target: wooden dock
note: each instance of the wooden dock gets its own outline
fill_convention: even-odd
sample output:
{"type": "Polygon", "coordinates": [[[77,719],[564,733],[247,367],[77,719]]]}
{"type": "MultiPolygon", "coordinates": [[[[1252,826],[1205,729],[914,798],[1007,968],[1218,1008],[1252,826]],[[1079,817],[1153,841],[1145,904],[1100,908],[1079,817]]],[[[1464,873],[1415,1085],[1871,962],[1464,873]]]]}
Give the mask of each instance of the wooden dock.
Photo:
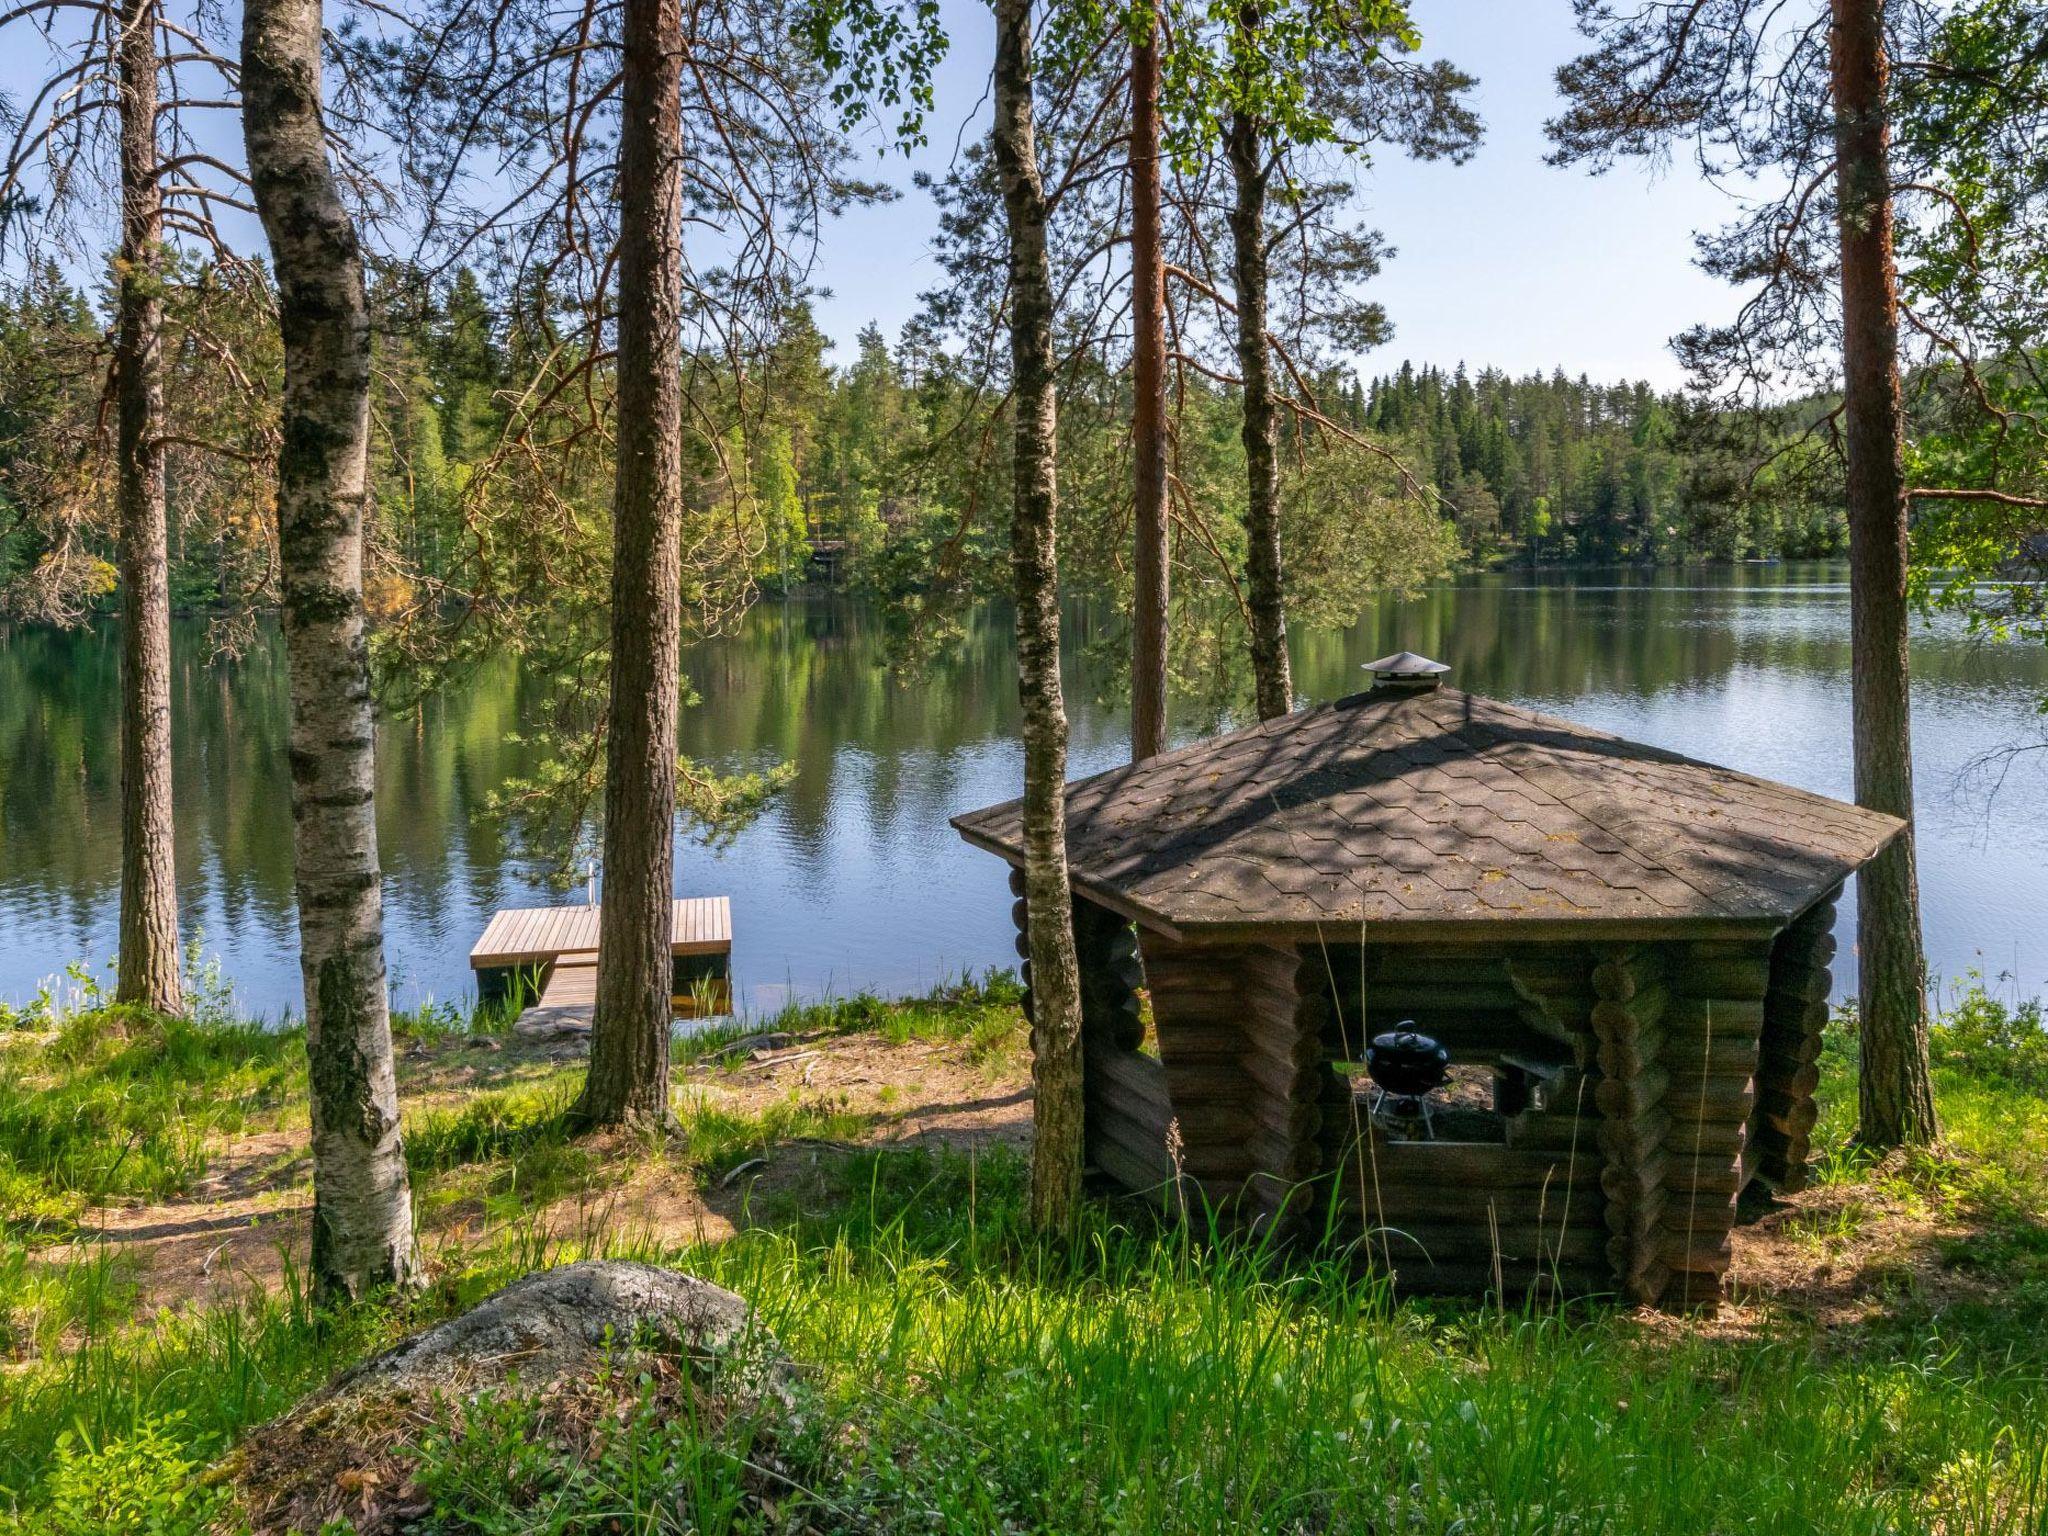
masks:
{"type": "MultiPolygon", "coordinates": [[[[520,1033],[555,1034],[588,1032],[594,1014],[600,905],[502,910],[495,913],[469,954],[481,999],[504,998],[524,972],[523,986],[538,986],[538,998],[520,1014],[513,1027],[520,1033]]],[[[679,898],[672,905],[672,1002],[685,1017],[729,1012],[730,903],[726,896],[679,898]]]]}

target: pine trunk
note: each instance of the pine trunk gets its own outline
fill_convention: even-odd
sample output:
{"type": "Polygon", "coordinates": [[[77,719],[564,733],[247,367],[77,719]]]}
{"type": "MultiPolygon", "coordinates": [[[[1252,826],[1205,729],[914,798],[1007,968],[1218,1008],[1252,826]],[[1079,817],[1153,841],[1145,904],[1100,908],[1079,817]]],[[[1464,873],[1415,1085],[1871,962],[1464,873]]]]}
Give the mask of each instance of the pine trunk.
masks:
{"type": "Polygon", "coordinates": [[[994,147],[1009,231],[1011,345],[1015,420],[1012,549],[1025,778],[1023,811],[1025,897],[1034,1055],[1035,1132],[1031,1184],[1033,1218],[1044,1229],[1069,1227],[1078,1208],[1083,1129],[1080,994],[1064,830],[1064,791],[1067,730],[1061,683],[1057,560],[1056,411],[1052,286],[1046,239],[1047,209],[1035,148],[1030,0],[997,0],[994,147]]]}
{"type": "Polygon", "coordinates": [[[1164,286],[1159,112],[1160,68],[1156,9],[1148,7],[1146,31],[1132,51],[1132,118],[1130,156],[1132,194],[1133,390],[1132,448],[1134,500],[1134,570],[1131,737],[1133,762],[1164,750],[1167,724],[1167,645],[1169,597],[1164,286]]]}
{"type": "Polygon", "coordinates": [[[1928,1059],[1925,977],[1913,839],[1908,651],[1907,532],[1903,455],[1904,425],[1898,358],[1898,308],[1889,163],[1888,74],[1882,0],[1833,0],[1831,51],[1840,218],[1847,513],[1850,533],[1855,783],[1858,803],[1907,819],[1909,831],[1857,875],[1860,1035],[1859,1138],[1877,1148],[1928,1142],[1938,1134],[1928,1059]]]}
{"type": "Polygon", "coordinates": [[[617,429],[602,903],[596,1000],[589,1068],[577,1114],[588,1125],[666,1120],[668,1112],[674,828],[680,642],[682,193],[680,97],[684,57],[680,0],[625,0],[621,129],[617,429]]]}
{"type": "MultiPolygon", "coordinates": [[[[1250,649],[1257,709],[1261,720],[1284,716],[1292,707],[1292,684],[1286,632],[1283,564],[1279,521],[1274,402],[1267,338],[1268,266],[1264,213],[1268,186],[1261,133],[1246,112],[1233,112],[1227,128],[1226,150],[1236,194],[1230,218],[1238,330],[1237,347],[1242,390],[1242,439],[1246,464],[1247,604],[1250,611],[1250,649]]],[[[1259,12],[1248,6],[1239,12],[1240,35],[1256,33],[1259,12]]]]}
{"type": "Polygon", "coordinates": [[[322,15],[319,0],[245,0],[242,45],[243,122],[254,196],[269,241],[278,288],[284,379],[277,489],[283,622],[289,660],[291,769],[297,894],[306,1010],[314,1184],[311,1268],[316,1297],[334,1301],[420,1280],[401,1136],[388,1017],[374,787],[374,723],[362,597],[363,523],[367,493],[371,336],[359,246],[326,157],[322,123],[322,15]]]}
{"type": "Polygon", "coordinates": [[[121,803],[122,855],[117,999],[169,1013],[182,1011],[173,825],[168,560],[162,420],[162,208],[155,127],[157,99],[156,0],[123,0],[119,57],[120,160],[122,212],[116,351],[119,564],[122,595],[121,728],[121,803]]]}

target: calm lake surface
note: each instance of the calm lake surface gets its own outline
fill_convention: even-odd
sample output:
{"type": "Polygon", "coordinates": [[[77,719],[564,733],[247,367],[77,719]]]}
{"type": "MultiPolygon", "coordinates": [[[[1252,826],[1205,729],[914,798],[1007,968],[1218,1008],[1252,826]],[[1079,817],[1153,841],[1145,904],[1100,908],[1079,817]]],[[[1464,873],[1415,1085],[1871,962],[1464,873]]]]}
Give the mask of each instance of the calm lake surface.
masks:
{"type": "MultiPolygon", "coordinates": [[[[768,1011],[790,996],[920,990],[965,968],[1012,964],[1009,900],[1001,863],[964,846],[946,824],[950,815],[1016,794],[1020,781],[1014,674],[1005,613],[976,614],[962,642],[929,674],[904,682],[886,671],[880,616],[852,601],[763,602],[734,635],[697,645],[685,665],[701,703],[683,714],[685,750],[728,771],[794,761],[797,781],[754,826],[717,851],[679,840],[679,892],[733,898],[736,998],[747,1011],[768,1011]]],[[[1845,570],[1829,566],[1759,566],[1710,571],[1478,576],[1377,608],[1351,631],[1296,636],[1296,685],[1314,701],[1357,690],[1363,661],[1407,647],[1451,663],[1455,684],[1816,791],[1849,796],[1849,621],[1845,570]]],[[[1918,632],[1913,655],[1923,891],[1931,962],[1938,978],[1979,967],[2028,994],[2048,990],[2048,751],[1987,765],[2000,748],[2043,741],[2048,655],[2037,647],[1979,645],[1955,629],[1918,632]]],[[[117,636],[0,629],[0,998],[19,1002],[73,960],[104,967],[116,947],[118,874],[117,636]]],[[[233,664],[208,660],[202,623],[181,621],[173,644],[178,860],[185,937],[200,936],[249,1010],[276,1017],[300,1002],[291,883],[284,663],[276,638],[233,664]]],[[[481,810],[491,789],[529,763],[515,737],[529,696],[509,664],[381,728],[379,799],[391,972],[401,1002],[461,998],[470,988],[465,954],[494,908],[574,899],[551,891],[481,810]]],[[[1116,765],[1127,751],[1122,713],[1099,702],[1107,684],[1078,663],[1068,679],[1076,774],[1116,765]]],[[[1853,903],[1845,903],[1839,984],[1852,984],[1853,903]]],[[[1185,736],[1214,727],[1214,713],[1177,708],[1185,736]]]]}

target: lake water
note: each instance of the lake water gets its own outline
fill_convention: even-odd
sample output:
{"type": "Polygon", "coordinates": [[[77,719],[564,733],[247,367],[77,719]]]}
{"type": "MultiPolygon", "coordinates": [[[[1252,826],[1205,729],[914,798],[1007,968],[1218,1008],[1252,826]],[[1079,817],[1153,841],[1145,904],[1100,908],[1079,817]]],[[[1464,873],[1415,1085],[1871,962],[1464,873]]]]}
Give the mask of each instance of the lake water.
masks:
{"type": "MultiPolygon", "coordinates": [[[[1015,794],[1021,781],[1014,666],[1002,611],[974,615],[960,643],[929,673],[906,682],[888,672],[880,616],[849,600],[762,603],[733,635],[696,645],[686,667],[702,703],[684,713],[685,750],[726,770],[794,761],[797,780],[758,822],[719,851],[679,841],[679,892],[732,897],[737,999],[757,1013],[795,995],[922,989],[965,968],[1012,963],[1009,899],[1001,863],[960,843],[948,816],[1015,794]]],[[[1708,571],[1478,576],[1377,608],[1351,631],[1296,636],[1296,685],[1314,701],[1357,690],[1363,661],[1406,647],[1451,663],[1457,685],[1827,794],[1849,795],[1849,624],[1845,571],[1831,566],[1760,566],[1708,571]]],[[[1946,626],[1918,634],[1913,653],[1922,873],[1930,959],[1938,978],[1978,967],[2027,993],[2048,990],[2048,750],[1988,763],[2001,748],[2043,741],[2048,657],[2039,647],[1985,646],[1946,626]]],[[[0,998],[18,1002],[73,960],[104,966],[115,950],[118,867],[117,647],[112,632],[0,631],[0,998]]],[[[274,637],[234,664],[207,660],[203,624],[180,622],[173,645],[178,866],[185,936],[200,935],[248,1008],[274,1017],[297,1006],[283,655],[274,637]]],[[[530,695],[509,665],[382,726],[378,784],[391,972],[401,1002],[461,997],[470,987],[465,955],[492,909],[570,899],[548,889],[481,810],[492,788],[528,764],[515,738],[530,695]]],[[[1125,720],[1100,700],[1104,681],[1077,662],[1068,680],[1076,774],[1110,767],[1125,756],[1125,720]]],[[[1188,708],[1187,734],[1215,724],[1188,708]]],[[[1845,904],[1843,984],[1853,915],[1845,904]]]]}

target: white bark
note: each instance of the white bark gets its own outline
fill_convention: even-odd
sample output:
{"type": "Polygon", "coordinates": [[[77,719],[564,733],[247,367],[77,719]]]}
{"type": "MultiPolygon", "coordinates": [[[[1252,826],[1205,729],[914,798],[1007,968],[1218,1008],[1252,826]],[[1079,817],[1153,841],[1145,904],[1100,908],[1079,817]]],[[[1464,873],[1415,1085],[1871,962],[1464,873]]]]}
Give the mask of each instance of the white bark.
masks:
{"type": "Polygon", "coordinates": [[[311,1264],[316,1293],[326,1299],[354,1298],[382,1286],[415,1284],[418,1273],[389,1029],[374,795],[374,724],[362,598],[362,541],[369,427],[370,331],[359,246],[327,159],[321,121],[321,7],[318,0],[246,0],[242,49],[245,134],[254,192],[270,244],[278,283],[285,370],[278,494],[279,544],[291,698],[290,748],[298,905],[307,1020],[315,1194],[311,1264]]]}

